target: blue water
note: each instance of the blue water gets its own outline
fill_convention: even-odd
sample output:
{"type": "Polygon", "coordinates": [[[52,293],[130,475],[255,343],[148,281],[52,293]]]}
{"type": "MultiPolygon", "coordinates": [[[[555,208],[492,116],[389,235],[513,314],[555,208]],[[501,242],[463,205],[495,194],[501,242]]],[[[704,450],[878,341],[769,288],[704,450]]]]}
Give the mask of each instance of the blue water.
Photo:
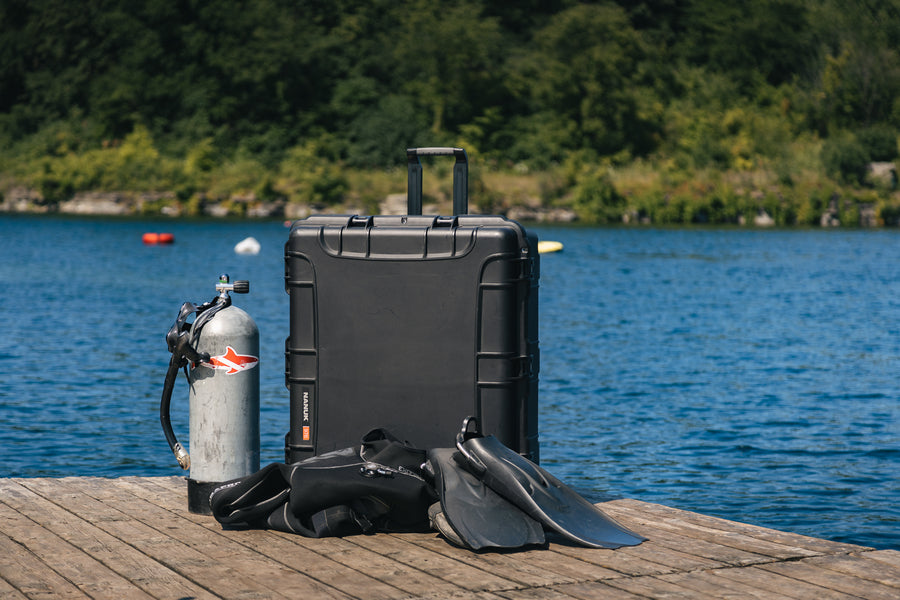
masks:
{"type": "MultiPolygon", "coordinates": [[[[800,231],[601,229],[539,227],[539,237],[564,242],[565,251],[541,257],[541,464],[589,497],[624,496],[814,536],[884,548],[900,548],[900,402],[900,231],[800,231]]],[[[251,282],[251,293],[234,299],[257,320],[261,331],[262,463],[283,460],[283,436],[287,428],[288,398],[283,385],[283,348],[289,320],[281,257],[288,230],[281,224],[0,217],[0,315],[3,325],[0,341],[0,476],[135,475],[181,475],[164,439],[158,422],[158,405],[168,358],[164,336],[182,302],[211,300],[216,276],[222,271],[251,282]],[[172,231],[177,240],[174,246],[147,247],[139,241],[144,231],[172,231]],[[264,247],[258,256],[236,256],[233,245],[252,234],[264,247]]],[[[172,421],[181,438],[187,441],[186,386],[182,377],[176,388],[172,421]]]]}

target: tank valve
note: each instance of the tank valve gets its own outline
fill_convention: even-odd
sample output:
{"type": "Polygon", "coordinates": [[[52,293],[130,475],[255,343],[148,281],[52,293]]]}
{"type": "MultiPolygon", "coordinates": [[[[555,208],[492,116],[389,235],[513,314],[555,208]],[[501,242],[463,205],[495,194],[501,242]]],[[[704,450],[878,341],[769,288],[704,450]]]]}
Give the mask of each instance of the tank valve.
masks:
{"type": "Polygon", "coordinates": [[[219,276],[219,281],[216,286],[216,291],[220,292],[220,296],[225,295],[229,292],[241,294],[249,293],[249,281],[245,280],[237,280],[232,283],[231,284],[229,275],[224,273],[219,276]]]}

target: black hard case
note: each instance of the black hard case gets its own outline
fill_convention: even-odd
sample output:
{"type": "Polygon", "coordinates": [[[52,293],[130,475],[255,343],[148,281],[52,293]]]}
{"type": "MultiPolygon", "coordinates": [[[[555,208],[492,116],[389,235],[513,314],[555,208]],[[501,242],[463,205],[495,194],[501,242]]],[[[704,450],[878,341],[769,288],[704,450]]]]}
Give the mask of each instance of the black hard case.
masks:
{"type": "MultiPolygon", "coordinates": [[[[465,416],[478,415],[483,430],[537,463],[538,459],[538,295],[539,261],[536,237],[517,223],[500,216],[457,215],[450,217],[409,215],[404,216],[312,216],[294,223],[285,250],[285,285],[290,297],[290,336],[286,342],[286,383],[290,393],[290,429],[286,437],[286,463],[357,444],[362,434],[375,427],[384,427],[419,448],[451,446],[465,416]]],[[[454,173],[454,212],[465,212],[466,156],[462,149],[409,149],[409,213],[421,211],[421,168],[418,155],[453,153],[457,158],[454,173]]]]}

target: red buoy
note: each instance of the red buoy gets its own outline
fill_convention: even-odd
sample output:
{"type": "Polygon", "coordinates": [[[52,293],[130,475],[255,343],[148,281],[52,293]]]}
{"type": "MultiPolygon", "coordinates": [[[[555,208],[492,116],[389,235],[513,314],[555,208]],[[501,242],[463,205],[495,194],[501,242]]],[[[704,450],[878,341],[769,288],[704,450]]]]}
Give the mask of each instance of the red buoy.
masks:
{"type": "Polygon", "coordinates": [[[166,244],[170,244],[174,243],[174,235],[171,233],[162,233],[148,232],[143,234],[142,239],[143,243],[147,245],[166,244]]]}

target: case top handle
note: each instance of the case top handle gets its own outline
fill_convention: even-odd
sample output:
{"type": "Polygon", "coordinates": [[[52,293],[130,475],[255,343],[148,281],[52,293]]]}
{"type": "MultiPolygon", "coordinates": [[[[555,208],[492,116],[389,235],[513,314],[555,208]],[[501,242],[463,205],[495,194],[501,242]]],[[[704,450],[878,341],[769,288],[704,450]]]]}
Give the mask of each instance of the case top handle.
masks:
{"type": "Polygon", "coordinates": [[[422,215],[422,167],[419,156],[454,156],[456,160],[453,171],[453,215],[463,215],[467,213],[468,171],[467,153],[464,148],[442,147],[424,147],[420,148],[407,148],[408,176],[408,215],[422,215]]]}

